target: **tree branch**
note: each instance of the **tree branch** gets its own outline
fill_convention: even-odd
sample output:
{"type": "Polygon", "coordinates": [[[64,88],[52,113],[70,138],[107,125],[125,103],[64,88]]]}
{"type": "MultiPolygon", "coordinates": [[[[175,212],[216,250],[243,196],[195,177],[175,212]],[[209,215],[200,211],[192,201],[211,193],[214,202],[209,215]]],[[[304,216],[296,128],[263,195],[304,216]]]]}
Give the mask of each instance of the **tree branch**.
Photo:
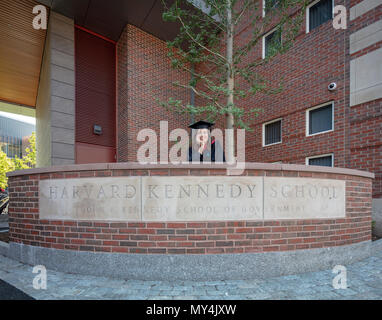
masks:
{"type": "Polygon", "coordinates": [[[202,48],[212,54],[221,58],[224,62],[228,63],[227,59],[222,55],[218,53],[211,50],[202,44],[197,41],[189,32],[183,20],[179,14],[178,13],[177,17],[181,23],[186,33],[193,42],[194,42],[202,48]]]}
{"type": "Polygon", "coordinates": [[[245,12],[249,7],[251,3],[251,0],[247,0],[244,7],[241,12],[235,20],[234,23],[236,26],[239,23],[242,17],[245,12]]]}

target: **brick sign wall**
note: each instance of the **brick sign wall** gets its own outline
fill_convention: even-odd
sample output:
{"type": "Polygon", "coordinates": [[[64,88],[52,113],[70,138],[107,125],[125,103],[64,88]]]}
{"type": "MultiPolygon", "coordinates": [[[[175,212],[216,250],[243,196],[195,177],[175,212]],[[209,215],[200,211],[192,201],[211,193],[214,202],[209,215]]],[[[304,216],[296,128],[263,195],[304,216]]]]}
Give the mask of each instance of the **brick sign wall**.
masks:
{"type": "MultiPolygon", "coordinates": [[[[198,169],[184,167],[143,167],[126,164],[105,164],[101,165],[75,166],[77,171],[67,167],[52,173],[39,169],[10,177],[10,241],[36,246],[70,250],[137,253],[186,254],[230,253],[281,251],[338,246],[371,240],[371,203],[372,183],[371,175],[358,171],[342,169],[316,169],[330,172],[314,172],[314,167],[279,165],[265,165],[252,169],[248,168],[236,181],[264,181],[283,178],[287,181],[318,181],[324,184],[343,186],[346,203],[342,217],[336,216],[340,211],[333,211],[335,215],[328,215],[322,208],[320,218],[304,218],[305,211],[295,218],[268,216],[260,209],[259,216],[249,214],[236,219],[234,213],[224,218],[221,212],[217,215],[218,219],[211,221],[204,219],[170,221],[166,220],[166,214],[142,219],[138,216],[134,218],[118,216],[107,211],[101,220],[96,217],[87,220],[86,216],[53,216],[58,209],[41,204],[42,191],[38,186],[60,186],[76,184],[80,181],[103,181],[98,179],[129,181],[144,179],[148,181],[178,180],[211,181],[220,181],[227,178],[235,180],[235,177],[226,177],[226,168],[198,169]],[[41,211],[44,205],[44,215],[41,211]]],[[[46,197],[62,197],[63,189],[48,189],[44,190],[46,197]]],[[[123,191],[114,189],[114,196],[123,191]]],[[[105,190],[109,197],[113,193],[105,190]]],[[[158,190],[154,189],[154,195],[158,195],[158,190]]],[[[132,188],[127,194],[131,196],[132,188]]],[[[238,194],[236,188],[233,195],[238,194]]],[[[289,187],[283,191],[289,192],[289,187]]],[[[257,203],[267,203],[262,200],[257,203]]]]}

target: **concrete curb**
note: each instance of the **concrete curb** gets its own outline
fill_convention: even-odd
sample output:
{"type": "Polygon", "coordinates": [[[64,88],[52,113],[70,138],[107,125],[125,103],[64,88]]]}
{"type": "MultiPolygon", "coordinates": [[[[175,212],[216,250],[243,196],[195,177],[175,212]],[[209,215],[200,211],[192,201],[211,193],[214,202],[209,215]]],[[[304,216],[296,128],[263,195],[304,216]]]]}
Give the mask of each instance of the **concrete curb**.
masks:
{"type": "Polygon", "coordinates": [[[11,258],[26,264],[35,265],[42,264],[48,269],[68,273],[110,277],[115,278],[143,280],[160,280],[164,281],[183,280],[200,281],[262,279],[271,277],[317,271],[332,268],[336,265],[347,265],[369,257],[374,253],[374,247],[382,247],[382,240],[373,246],[370,241],[345,246],[281,252],[252,253],[244,254],[174,255],[136,254],[100,253],[65,250],[37,247],[11,242],[7,254],[11,258]]]}
{"type": "Polygon", "coordinates": [[[376,255],[378,253],[382,252],[382,239],[378,239],[380,240],[373,241],[372,244],[372,256],[376,255]]]}

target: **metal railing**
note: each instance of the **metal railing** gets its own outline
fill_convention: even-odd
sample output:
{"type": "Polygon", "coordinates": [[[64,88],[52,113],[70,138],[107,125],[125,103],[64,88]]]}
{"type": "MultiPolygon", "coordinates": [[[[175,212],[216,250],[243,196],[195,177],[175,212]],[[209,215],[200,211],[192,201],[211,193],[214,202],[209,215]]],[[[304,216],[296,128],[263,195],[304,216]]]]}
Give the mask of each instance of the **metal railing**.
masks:
{"type": "Polygon", "coordinates": [[[8,194],[9,193],[4,192],[0,193],[0,214],[8,214],[8,210],[9,198],[8,194]]]}
{"type": "Polygon", "coordinates": [[[20,158],[22,157],[22,139],[20,138],[8,136],[0,136],[0,146],[2,150],[2,151],[6,153],[8,157],[13,158],[16,156],[20,158]]]}

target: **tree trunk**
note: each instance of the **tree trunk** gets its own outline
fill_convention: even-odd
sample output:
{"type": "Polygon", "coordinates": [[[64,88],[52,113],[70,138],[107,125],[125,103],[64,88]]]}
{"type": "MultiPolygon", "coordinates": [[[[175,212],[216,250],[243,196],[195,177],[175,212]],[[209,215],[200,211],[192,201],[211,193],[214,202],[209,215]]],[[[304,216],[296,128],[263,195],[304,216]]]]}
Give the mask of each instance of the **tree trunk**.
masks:
{"type": "MultiPolygon", "coordinates": [[[[227,87],[229,91],[229,94],[227,98],[227,106],[232,107],[234,102],[234,97],[233,93],[234,87],[233,62],[233,46],[234,26],[232,20],[232,11],[231,0],[227,0],[227,56],[227,87]]],[[[226,151],[225,151],[227,162],[232,162],[234,159],[234,148],[235,150],[234,141],[234,118],[232,113],[228,112],[226,115],[226,128],[231,130],[227,130],[225,148],[226,146],[226,151]]]]}

